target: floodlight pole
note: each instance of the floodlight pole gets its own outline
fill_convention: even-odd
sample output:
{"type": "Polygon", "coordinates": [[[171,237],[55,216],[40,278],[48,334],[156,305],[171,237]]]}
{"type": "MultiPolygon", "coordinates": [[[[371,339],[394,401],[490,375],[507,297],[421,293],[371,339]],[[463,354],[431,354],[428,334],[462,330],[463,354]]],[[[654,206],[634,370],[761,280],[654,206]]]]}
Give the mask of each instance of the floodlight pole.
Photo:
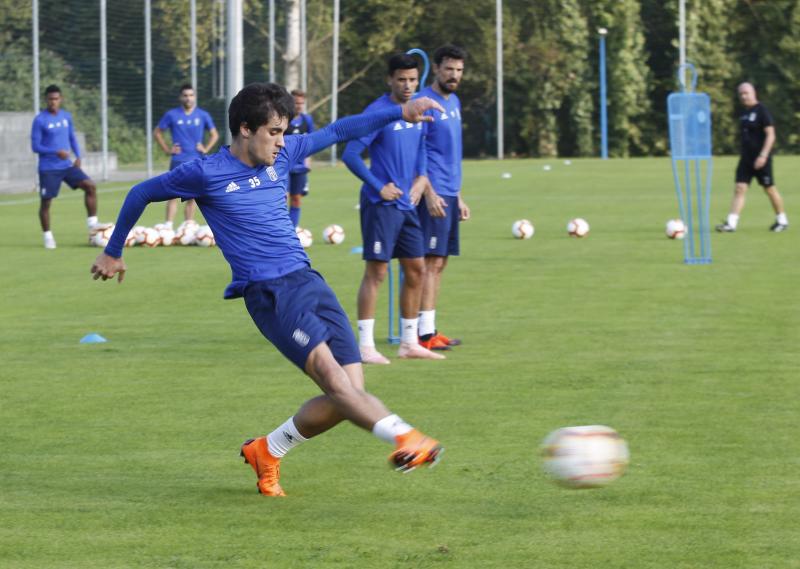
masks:
{"type": "Polygon", "coordinates": [[[101,64],[101,116],[102,160],[102,180],[108,180],[108,94],[107,71],[107,0],[100,0],[101,64]]]}
{"type": "Polygon", "coordinates": [[[198,93],[199,91],[197,83],[197,40],[196,36],[197,32],[196,25],[197,14],[196,5],[196,0],[190,0],[190,36],[191,58],[191,83],[195,93],[195,103],[197,104],[199,100],[198,93]]]}
{"type": "Polygon", "coordinates": [[[152,140],[152,66],[151,39],[151,0],[145,0],[144,8],[145,28],[145,79],[146,113],[145,121],[146,123],[145,133],[146,139],[146,169],[148,178],[152,177],[153,173],[152,140]]]}
{"type": "MultiPolygon", "coordinates": [[[[333,29],[332,83],[331,110],[331,123],[338,119],[338,71],[339,49],[339,29],[340,7],[340,0],[334,0],[333,29]]],[[[331,166],[336,165],[337,159],[337,147],[334,143],[331,147],[331,166]]]]}
{"type": "Polygon", "coordinates": [[[608,143],[607,120],[607,97],[606,74],[606,59],[605,38],[608,32],[606,28],[598,28],[599,42],[599,63],[600,85],[600,111],[601,133],[601,159],[608,159],[608,143]]]}
{"type": "Polygon", "coordinates": [[[33,112],[38,115],[40,108],[40,96],[39,92],[40,88],[39,53],[39,5],[38,0],[32,0],[32,40],[33,76],[33,112]]]}
{"type": "MultiPolygon", "coordinates": [[[[227,61],[226,65],[227,77],[226,85],[227,93],[228,104],[242,88],[244,81],[243,52],[243,21],[242,0],[228,0],[227,21],[227,61]]],[[[225,129],[226,133],[226,140],[229,145],[232,141],[232,137],[229,129],[225,129]]]]}
{"type": "Polygon", "coordinates": [[[301,47],[301,89],[306,93],[308,88],[307,49],[307,29],[306,0],[301,0],[300,5],[301,47]]]}
{"type": "Polygon", "coordinates": [[[683,70],[686,63],[686,19],[685,0],[680,0],[679,3],[679,65],[681,70],[681,75],[682,77],[684,72],[683,70]]]}
{"type": "Polygon", "coordinates": [[[504,157],[504,109],[503,86],[503,39],[502,0],[496,0],[496,37],[497,99],[497,156],[501,161],[504,157]]]}
{"type": "Polygon", "coordinates": [[[275,68],[275,0],[269,0],[269,82],[274,83],[276,79],[275,68]]]}

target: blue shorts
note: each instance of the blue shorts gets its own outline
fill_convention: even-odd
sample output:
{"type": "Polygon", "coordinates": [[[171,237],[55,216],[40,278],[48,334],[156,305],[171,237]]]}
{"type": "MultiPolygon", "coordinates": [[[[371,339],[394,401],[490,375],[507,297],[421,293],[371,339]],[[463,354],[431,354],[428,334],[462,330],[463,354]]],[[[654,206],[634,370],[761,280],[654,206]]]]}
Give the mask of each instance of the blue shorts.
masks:
{"type": "Polygon", "coordinates": [[[457,196],[440,196],[447,204],[445,211],[445,217],[432,217],[428,211],[424,197],[417,208],[418,215],[423,231],[426,248],[425,255],[446,257],[459,255],[459,224],[460,214],[457,196]]]}
{"type": "Polygon", "coordinates": [[[303,172],[304,173],[290,173],[289,178],[289,191],[290,195],[299,195],[303,196],[307,195],[308,191],[307,173],[303,172]]]}
{"type": "Polygon", "coordinates": [[[333,292],[318,272],[308,266],[276,279],[248,283],[244,290],[245,304],[254,322],[263,335],[287,358],[303,371],[310,352],[321,343],[326,341],[337,362],[342,366],[362,361],[359,349],[347,316],[333,292]]]}
{"type": "Polygon", "coordinates": [[[73,166],[69,168],[58,170],[39,171],[40,189],[40,196],[44,199],[52,199],[57,197],[59,193],[62,181],[67,183],[74,191],[83,180],[89,179],[89,176],[78,167],[73,166]]]}
{"type": "Polygon", "coordinates": [[[424,247],[423,234],[416,210],[402,210],[392,205],[374,204],[366,198],[362,198],[360,206],[361,225],[363,245],[363,259],[389,262],[393,258],[419,258],[424,256],[424,247]]]}

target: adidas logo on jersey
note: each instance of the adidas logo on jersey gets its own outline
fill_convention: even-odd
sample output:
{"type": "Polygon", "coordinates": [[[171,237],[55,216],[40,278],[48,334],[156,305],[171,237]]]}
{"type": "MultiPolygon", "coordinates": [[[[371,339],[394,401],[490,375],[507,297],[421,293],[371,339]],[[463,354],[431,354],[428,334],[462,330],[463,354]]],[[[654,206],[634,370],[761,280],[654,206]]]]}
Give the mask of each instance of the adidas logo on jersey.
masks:
{"type": "Polygon", "coordinates": [[[236,182],[231,181],[227,186],[225,191],[228,193],[236,191],[240,189],[240,188],[236,182]]]}

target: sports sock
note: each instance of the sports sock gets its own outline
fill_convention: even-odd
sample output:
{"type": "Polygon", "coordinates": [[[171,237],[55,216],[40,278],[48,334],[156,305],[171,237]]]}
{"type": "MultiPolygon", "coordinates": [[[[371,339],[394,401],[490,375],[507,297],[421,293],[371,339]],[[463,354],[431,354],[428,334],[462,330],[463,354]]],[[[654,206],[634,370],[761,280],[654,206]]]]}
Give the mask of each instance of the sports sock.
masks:
{"type": "Polygon", "coordinates": [[[418,344],[418,324],[419,318],[411,318],[409,319],[401,317],[401,343],[408,344],[418,344]]]}
{"type": "Polygon", "coordinates": [[[165,229],[173,230],[173,221],[169,220],[166,220],[163,224],[165,229]]]}
{"type": "Polygon", "coordinates": [[[90,216],[88,217],[87,218],[87,227],[90,229],[98,223],[98,217],[96,216],[90,216]]]}
{"type": "Polygon", "coordinates": [[[779,224],[784,225],[788,225],[788,220],[787,216],[785,212],[780,213],[776,215],[776,220],[779,224]]]}
{"type": "Polygon", "coordinates": [[[726,223],[731,227],[735,229],[738,225],[739,215],[731,213],[729,213],[727,217],[726,223]]]}
{"type": "Polygon", "coordinates": [[[294,423],[293,417],[290,417],[287,421],[268,435],[267,436],[269,453],[276,458],[281,458],[290,450],[296,446],[308,440],[300,434],[294,423]]]}
{"type": "Polygon", "coordinates": [[[375,347],[374,336],[374,327],[375,319],[366,319],[364,320],[358,320],[357,322],[359,337],[359,346],[364,347],[375,347]]]}
{"type": "Polygon", "coordinates": [[[435,310],[419,311],[419,333],[420,337],[435,333],[435,310]]]}
{"type": "Polygon", "coordinates": [[[295,228],[299,225],[300,216],[301,212],[301,208],[291,206],[289,212],[290,218],[295,228]]]}
{"type": "Polygon", "coordinates": [[[373,434],[380,439],[391,444],[396,444],[396,437],[410,432],[413,428],[399,417],[395,414],[391,414],[376,422],[372,429],[373,434]]]}
{"type": "Polygon", "coordinates": [[[52,231],[49,230],[42,233],[45,239],[54,239],[52,231]]]}

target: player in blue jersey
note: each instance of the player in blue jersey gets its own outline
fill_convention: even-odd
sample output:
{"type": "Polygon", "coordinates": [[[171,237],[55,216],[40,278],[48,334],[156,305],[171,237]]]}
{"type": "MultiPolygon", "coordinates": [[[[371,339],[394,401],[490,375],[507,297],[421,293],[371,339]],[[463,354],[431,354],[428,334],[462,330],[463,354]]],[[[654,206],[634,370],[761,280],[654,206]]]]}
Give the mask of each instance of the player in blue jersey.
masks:
{"type": "Polygon", "coordinates": [[[244,297],[246,307],[257,327],[282,353],[316,382],[324,394],[307,401],[295,414],[267,436],[248,440],[242,446],[241,453],[257,474],[259,492],[269,496],[284,496],[279,480],[280,459],[292,448],[347,419],[397,447],[389,459],[398,471],[406,471],[437,462],[442,450],[438,442],[411,427],[364,389],[364,378],[357,344],[346,315],[322,276],[312,269],[287,213],[285,193],[291,164],[338,142],[365,135],[390,123],[424,121],[426,110],[442,108],[430,99],[422,98],[375,112],[345,118],[309,135],[284,136],[293,113],[293,99],[283,87],[265,82],[247,85],[232,100],[229,109],[229,126],[234,141],[213,156],[187,163],[176,169],[135,186],[126,197],[109,244],[90,269],[95,278],[123,280],[127,267],[121,257],[125,238],[149,202],[179,198],[196,200],[222,252],[232,269],[232,281],[225,291],[225,298],[244,297]]]}
{"type": "MultiPolygon", "coordinates": [[[[423,234],[415,208],[410,197],[412,193],[425,186],[424,164],[420,163],[422,138],[422,125],[398,120],[348,144],[341,159],[364,183],[361,189],[360,210],[363,245],[363,258],[366,264],[358,295],[358,320],[359,344],[363,363],[388,364],[389,360],[375,349],[374,326],[378,291],[386,276],[389,262],[397,257],[405,273],[400,295],[401,339],[398,358],[444,359],[444,357],[420,346],[418,340],[418,317],[425,268],[423,234]],[[369,151],[371,166],[367,168],[361,156],[365,149],[369,151]]],[[[418,86],[419,72],[417,59],[405,54],[397,54],[389,59],[387,81],[390,91],[377,99],[366,108],[365,112],[397,108],[411,100],[418,86]]]]}
{"type": "MultiPolygon", "coordinates": [[[[185,84],[180,87],[180,106],[169,110],[165,113],[154,130],[154,138],[163,151],[170,157],[170,170],[174,169],[186,162],[194,160],[207,154],[214,146],[219,138],[218,132],[212,118],[208,112],[196,106],[196,97],[193,85],[185,84]],[[163,136],[163,132],[169,130],[172,144],[168,146],[163,136]],[[209,135],[207,142],[203,143],[207,131],[209,135]]],[[[168,200],[166,211],[166,221],[162,224],[158,224],[157,228],[172,229],[173,222],[177,209],[177,200],[168,200]]],[[[194,200],[187,200],[184,211],[186,220],[194,219],[195,205],[194,200]]]]}
{"type": "MultiPolygon", "coordinates": [[[[308,192],[308,174],[310,170],[310,157],[291,166],[289,180],[289,211],[290,217],[296,228],[299,224],[301,212],[302,199],[308,192]]],[[[315,130],[314,123],[311,115],[304,113],[306,98],[305,92],[298,89],[291,91],[294,101],[294,115],[289,124],[288,134],[308,134],[315,130]]]]}
{"type": "Polygon", "coordinates": [[[52,200],[58,196],[62,182],[66,182],[73,190],[79,188],[84,191],[84,200],[87,213],[87,224],[89,232],[109,226],[98,222],[96,185],[81,168],[81,152],[75,135],[74,124],[71,114],[61,108],[63,98],[59,86],[51,85],[45,89],[45,95],[47,107],[34,117],[31,132],[31,140],[32,150],[39,155],[38,171],[40,184],[40,199],[39,218],[43,233],[44,247],[48,249],[56,249],[56,242],[50,227],[50,208],[52,200]],[[70,160],[70,151],[74,154],[75,160],[70,160]]]}
{"type": "Polygon", "coordinates": [[[461,196],[462,174],[462,133],[461,104],[455,92],[462,80],[466,51],[454,45],[445,45],[435,50],[433,60],[434,83],[419,93],[435,100],[444,108],[444,112],[432,111],[433,121],[424,125],[424,148],[429,184],[418,207],[418,213],[425,236],[425,258],[426,270],[419,317],[420,345],[433,350],[449,350],[450,346],[459,345],[461,341],[447,336],[437,331],[435,321],[436,305],[440,289],[442,275],[450,256],[460,255],[459,222],[470,219],[471,211],[461,196]]]}

